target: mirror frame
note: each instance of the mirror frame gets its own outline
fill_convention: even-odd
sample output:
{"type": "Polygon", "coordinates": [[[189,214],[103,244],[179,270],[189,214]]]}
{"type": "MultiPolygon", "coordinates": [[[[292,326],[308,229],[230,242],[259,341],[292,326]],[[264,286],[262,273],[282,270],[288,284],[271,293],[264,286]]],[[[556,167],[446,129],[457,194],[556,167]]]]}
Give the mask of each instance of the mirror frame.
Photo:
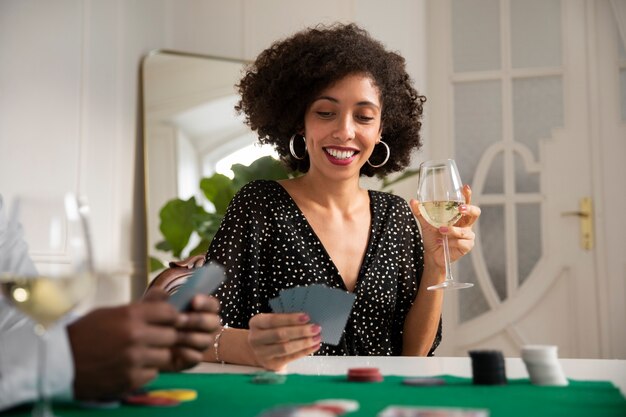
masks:
{"type": "MultiPolygon", "coordinates": [[[[158,211],[152,214],[151,211],[160,210],[158,203],[151,201],[150,190],[151,182],[154,178],[150,178],[150,170],[151,164],[153,171],[156,164],[149,156],[150,151],[149,146],[152,141],[150,137],[151,130],[148,125],[150,121],[148,108],[149,102],[147,96],[151,87],[148,83],[149,76],[147,76],[148,66],[150,59],[160,55],[176,58],[192,58],[226,63],[237,64],[241,66],[241,71],[237,78],[239,79],[249,61],[240,59],[217,56],[194,53],[165,49],[156,49],[149,52],[142,58],[140,68],[140,94],[142,138],[144,189],[143,197],[146,257],[146,279],[148,283],[161,271],[151,272],[151,257],[153,257],[156,250],[153,246],[156,241],[152,238],[155,232],[150,230],[153,225],[152,219],[159,217],[158,211]]],[[[229,145],[218,146],[214,149],[219,151],[223,147],[224,151],[228,151],[229,145]]],[[[190,105],[189,110],[201,104],[201,102],[197,102],[190,105]]],[[[242,122],[242,131],[248,128],[242,122]]],[[[171,198],[175,198],[179,195],[172,195],[171,198]]]]}

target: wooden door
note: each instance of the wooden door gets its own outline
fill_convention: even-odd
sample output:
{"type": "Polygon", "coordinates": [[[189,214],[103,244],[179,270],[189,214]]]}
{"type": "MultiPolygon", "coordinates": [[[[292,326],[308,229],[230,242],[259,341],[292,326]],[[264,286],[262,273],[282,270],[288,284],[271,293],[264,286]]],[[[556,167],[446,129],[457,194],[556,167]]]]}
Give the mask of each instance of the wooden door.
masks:
{"type": "Polygon", "coordinates": [[[584,219],[597,230],[597,213],[581,214],[581,202],[591,202],[592,210],[600,196],[593,138],[594,93],[589,91],[590,81],[596,67],[589,65],[593,27],[589,23],[590,6],[583,0],[450,0],[429,2],[429,81],[428,88],[431,156],[439,158],[451,155],[456,159],[464,181],[472,186],[475,203],[482,207],[482,215],[477,227],[477,244],[473,252],[455,266],[457,279],[476,283],[475,288],[446,294],[444,309],[444,340],[438,355],[465,355],[468,350],[478,348],[500,349],[508,356],[518,356],[520,345],[537,343],[558,345],[560,357],[599,357],[608,355],[602,343],[610,329],[603,323],[599,299],[604,299],[606,287],[597,273],[598,251],[593,232],[585,243],[581,238],[584,219]]]}

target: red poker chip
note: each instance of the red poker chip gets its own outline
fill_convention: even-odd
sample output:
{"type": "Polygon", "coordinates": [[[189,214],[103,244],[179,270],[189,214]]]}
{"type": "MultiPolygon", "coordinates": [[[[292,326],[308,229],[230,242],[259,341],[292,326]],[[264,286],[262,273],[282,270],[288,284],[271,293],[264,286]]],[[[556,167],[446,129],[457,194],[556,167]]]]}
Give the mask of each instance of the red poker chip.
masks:
{"type": "Polygon", "coordinates": [[[132,396],[125,397],[123,401],[125,404],[143,406],[166,407],[171,407],[179,405],[181,402],[171,398],[158,397],[146,395],[130,395],[132,396]]]}
{"type": "Polygon", "coordinates": [[[349,375],[348,377],[348,381],[353,382],[382,382],[384,377],[380,374],[376,375],[359,376],[349,375]]]}
{"type": "Polygon", "coordinates": [[[350,368],[348,371],[348,375],[360,376],[379,375],[380,375],[380,371],[379,368],[350,368]]]}
{"type": "Polygon", "coordinates": [[[340,416],[346,413],[346,410],[342,407],[334,405],[320,404],[312,404],[314,405],[310,405],[303,407],[303,409],[310,410],[317,410],[326,411],[336,416],[340,416]]]}

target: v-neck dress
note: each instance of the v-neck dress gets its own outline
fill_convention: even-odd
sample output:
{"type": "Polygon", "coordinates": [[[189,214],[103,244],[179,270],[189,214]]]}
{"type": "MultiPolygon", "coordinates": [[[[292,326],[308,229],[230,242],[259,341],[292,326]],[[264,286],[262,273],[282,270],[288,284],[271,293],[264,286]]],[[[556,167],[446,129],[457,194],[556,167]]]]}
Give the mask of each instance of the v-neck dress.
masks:
{"type": "MultiPolygon", "coordinates": [[[[233,199],[207,253],[207,257],[224,265],[228,277],[215,294],[220,299],[223,323],[231,327],[247,329],[250,318],[259,313],[270,313],[269,300],[277,296],[282,289],[319,283],[348,291],[336,267],[302,212],[286,190],[276,181],[258,180],[245,185],[233,199]]],[[[417,223],[406,201],[398,196],[370,190],[371,228],[367,247],[354,290],[356,298],[341,340],[337,346],[322,344],[316,355],[401,355],[405,317],[415,299],[423,270],[423,246],[417,223]]],[[[441,341],[441,323],[431,353],[441,341]]]]}

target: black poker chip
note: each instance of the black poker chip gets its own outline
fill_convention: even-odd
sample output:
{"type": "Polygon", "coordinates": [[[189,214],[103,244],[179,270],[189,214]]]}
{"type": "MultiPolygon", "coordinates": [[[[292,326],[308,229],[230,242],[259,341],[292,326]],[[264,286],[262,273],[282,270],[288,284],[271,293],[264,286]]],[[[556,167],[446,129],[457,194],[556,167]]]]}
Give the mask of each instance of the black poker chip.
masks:
{"type": "Polygon", "coordinates": [[[504,358],[501,352],[496,350],[473,350],[468,352],[472,362],[472,367],[473,383],[477,385],[503,385],[507,383],[504,358]]]}

